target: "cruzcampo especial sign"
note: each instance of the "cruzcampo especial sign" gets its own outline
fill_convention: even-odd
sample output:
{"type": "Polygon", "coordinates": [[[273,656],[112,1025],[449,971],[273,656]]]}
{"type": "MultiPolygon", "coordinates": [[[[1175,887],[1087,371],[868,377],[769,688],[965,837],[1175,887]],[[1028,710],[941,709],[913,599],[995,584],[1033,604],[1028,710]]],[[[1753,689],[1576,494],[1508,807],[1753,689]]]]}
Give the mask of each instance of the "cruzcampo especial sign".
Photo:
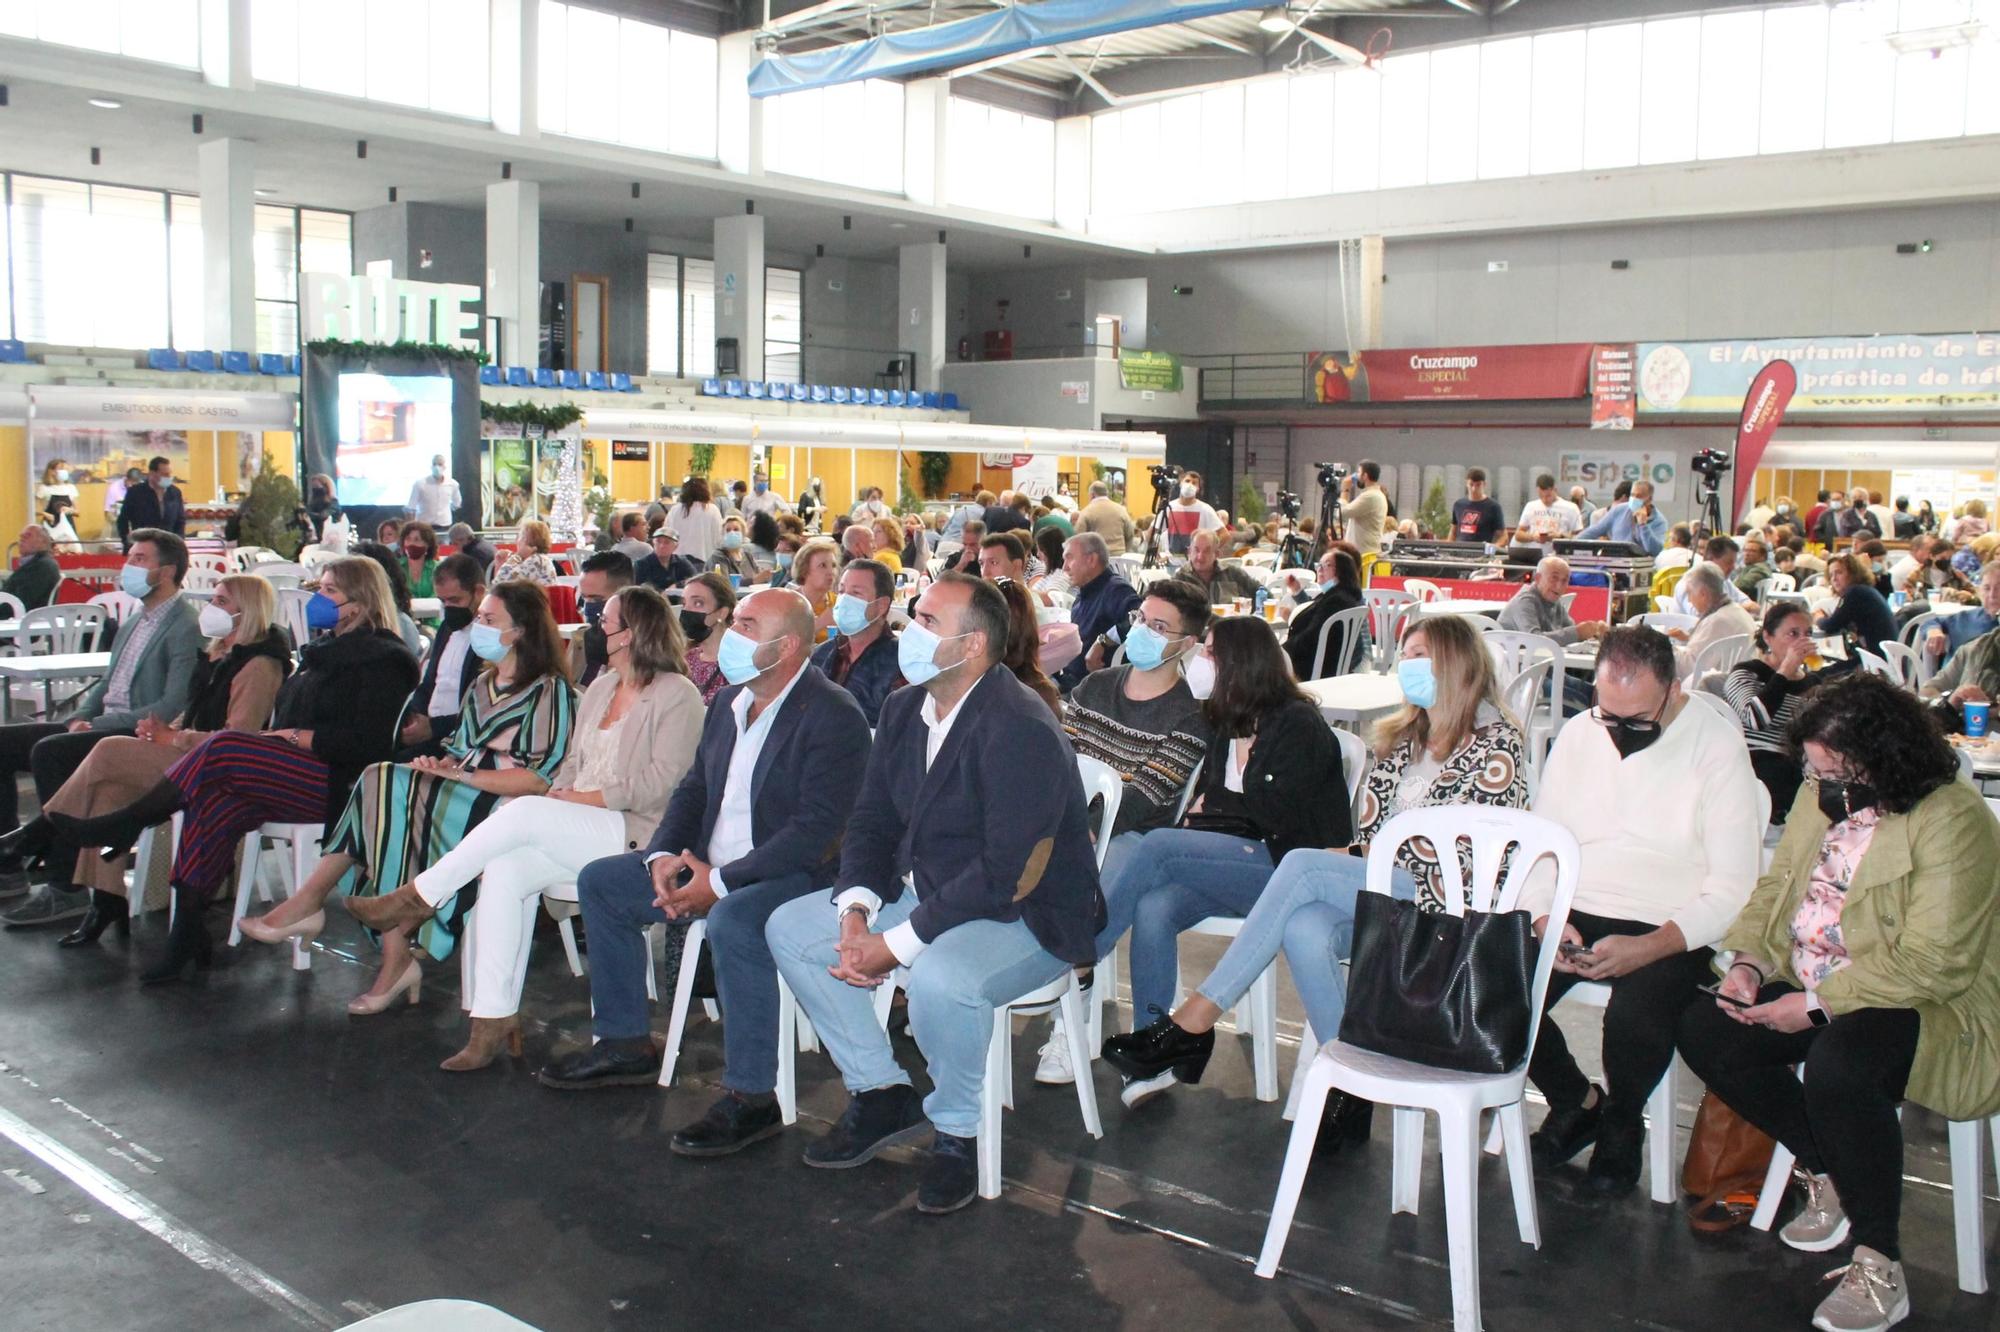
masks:
{"type": "Polygon", "coordinates": [[[1643,413],[1715,413],[1736,416],[1757,374],[1770,362],[1784,359],[1796,368],[1799,383],[1786,415],[2000,410],[2000,333],[1966,333],[1744,340],[1691,343],[1641,343],[1638,349],[1639,410],[1643,413]]]}
{"type": "Polygon", "coordinates": [[[1126,390],[1147,390],[1178,393],[1183,387],[1182,365],[1177,355],[1164,352],[1121,350],[1119,358],[1120,384],[1126,390]]]}

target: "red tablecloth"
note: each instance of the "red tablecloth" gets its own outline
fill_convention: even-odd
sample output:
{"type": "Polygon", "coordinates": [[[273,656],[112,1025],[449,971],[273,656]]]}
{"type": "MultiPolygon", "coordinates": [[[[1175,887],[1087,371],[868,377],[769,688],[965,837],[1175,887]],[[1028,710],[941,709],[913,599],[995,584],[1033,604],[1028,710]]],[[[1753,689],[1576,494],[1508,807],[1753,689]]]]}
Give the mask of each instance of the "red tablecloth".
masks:
{"type": "Polygon", "coordinates": [[[574,624],[583,621],[577,604],[576,588],[566,584],[557,584],[545,588],[557,624],[574,624]]]}
{"type": "MultiPolygon", "coordinates": [[[[1478,600],[1509,601],[1518,593],[1526,580],[1508,581],[1431,578],[1418,580],[1432,582],[1449,598],[1456,600],[1478,600]]],[[[1572,619],[1579,623],[1607,620],[1610,594],[1607,588],[1570,585],[1568,591],[1577,594],[1570,611],[1572,619]]],[[[1401,590],[1407,580],[1402,576],[1378,574],[1369,580],[1369,588],[1401,590]]]]}

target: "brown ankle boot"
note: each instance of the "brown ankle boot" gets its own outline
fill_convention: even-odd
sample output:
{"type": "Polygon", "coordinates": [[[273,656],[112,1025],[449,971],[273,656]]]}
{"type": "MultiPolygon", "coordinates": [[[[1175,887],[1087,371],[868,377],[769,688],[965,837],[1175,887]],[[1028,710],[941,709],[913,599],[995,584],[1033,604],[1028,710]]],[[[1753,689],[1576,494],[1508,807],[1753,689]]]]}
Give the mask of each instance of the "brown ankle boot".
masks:
{"type": "Polygon", "coordinates": [[[347,897],[346,902],[350,914],[365,926],[378,932],[385,932],[401,927],[415,928],[432,918],[435,910],[420,897],[413,884],[405,884],[389,895],[372,897],[347,897]]]}
{"type": "Polygon", "coordinates": [[[504,1046],[510,1055],[518,1059],[522,1054],[522,1041],[518,1014],[502,1018],[473,1018],[468,1043],[459,1053],[443,1061],[440,1066],[443,1070],[457,1072],[478,1070],[491,1064],[504,1046]]]}

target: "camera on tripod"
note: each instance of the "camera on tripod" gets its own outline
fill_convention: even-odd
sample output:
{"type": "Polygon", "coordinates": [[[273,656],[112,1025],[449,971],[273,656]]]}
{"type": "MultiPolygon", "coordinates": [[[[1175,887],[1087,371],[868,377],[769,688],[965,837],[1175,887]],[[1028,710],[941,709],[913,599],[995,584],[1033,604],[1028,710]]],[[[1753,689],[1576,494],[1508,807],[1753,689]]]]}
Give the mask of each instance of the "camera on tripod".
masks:
{"type": "Polygon", "coordinates": [[[1295,523],[1301,512],[1301,500],[1297,494],[1289,491],[1279,491],[1275,498],[1275,506],[1282,518],[1295,523]]]}
{"type": "Polygon", "coordinates": [[[1732,462],[1729,456],[1718,450],[1705,447],[1690,458],[1690,467],[1710,484],[1715,484],[1722,474],[1731,469],[1732,462]]]}
{"type": "Polygon", "coordinates": [[[1350,471],[1348,464],[1322,462],[1316,464],[1318,483],[1322,489],[1330,490],[1339,488],[1345,481],[1350,471]]]}
{"type": "Polygon", "coordinates": [[[1181,466],[1169,463],[1151,465],[1149,472],[1152,484],[1156,492],[1164,494],[1174,489],[1184,470],[1181,466]]]}

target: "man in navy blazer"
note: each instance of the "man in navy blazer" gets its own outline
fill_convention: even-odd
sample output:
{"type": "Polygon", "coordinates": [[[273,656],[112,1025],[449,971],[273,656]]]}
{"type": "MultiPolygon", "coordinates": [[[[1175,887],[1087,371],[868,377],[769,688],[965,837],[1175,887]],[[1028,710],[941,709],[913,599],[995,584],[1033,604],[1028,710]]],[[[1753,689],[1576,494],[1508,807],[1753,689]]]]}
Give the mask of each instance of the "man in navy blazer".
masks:
{"type": "Polygon", "coordinates": [[[777,994],[775,966],[764,940],[764,923],[775,907],[834,882],[840,843],[868,756],[870,728],[850,694],[807,666],[815,627],[810,604],[792,589],[761,590],[741,603],[721,651],[724,674],[733,682],[710,705],[694,763],[675,790],[648,849],[594,861],[578,877],[579,896],[591,943],[595,1046],[550,1064],[540,1075],[543,1084],[564,1089],[654,1082],[661,1060],[650,1035],[645,987],[648,927],[663,921],[706,918],[720,1001],[726,1011],[724,1096],[706,1118],[673,1137],[670,1146],[686,1155],[724,1155],[779,1129],[775,1099],[777,994]]]}
{"type": "Polygon", "coordinates": [[[994,1009],[1094,961],[1093,933],[1105,919],[1076,757],[1048,707],[1003,665],[1009,626],[1007,605],[994,584],[947,572],[921,597],[899,642],[901,670],[915,688],[899,690],[885,702],[859,802],[848,825],[833,901],[814,895],[793,900],[773,912],[765,929],[776,964],[838,1066],[853,1098],[836,1127],[804,1152],[807,1165],[838,1169],[863,1164],[884,1147],[920,1138],[929,1119],[937,1139],[917,1196],[919,1211],[942,1214],[966,1205],[977,1192],[974,1147],[994,1009]],[[906,969],[910,1029],[927,1060],[935,1090],[920,1103],[872,1011],[872,989],[898,965],[906,969]]]}

